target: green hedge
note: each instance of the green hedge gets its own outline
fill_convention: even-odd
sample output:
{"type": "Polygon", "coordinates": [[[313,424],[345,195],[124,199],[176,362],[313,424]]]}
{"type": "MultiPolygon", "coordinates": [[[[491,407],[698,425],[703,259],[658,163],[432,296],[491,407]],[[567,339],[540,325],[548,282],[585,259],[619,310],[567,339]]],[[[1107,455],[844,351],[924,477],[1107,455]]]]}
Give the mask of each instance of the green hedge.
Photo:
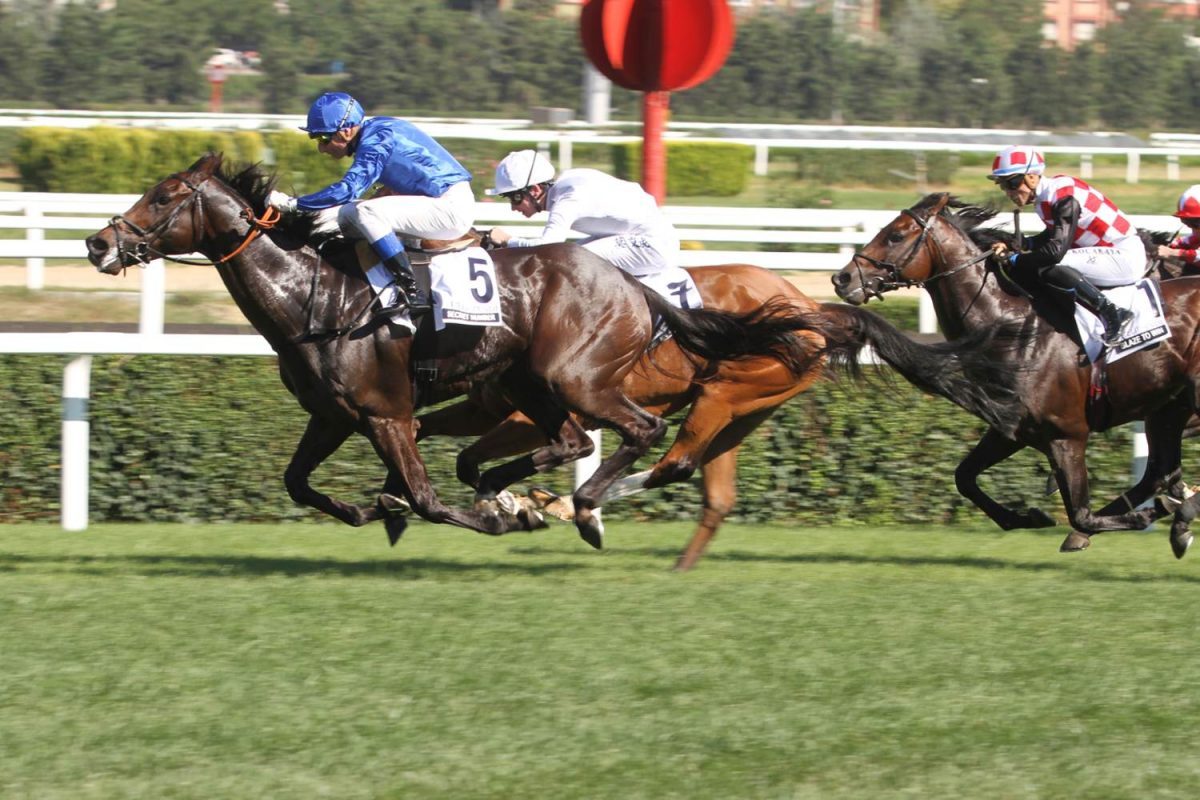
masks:
{"type": "MultiPolygon", "coordinates": [[[[281,521],[319,516],[292,504],[283,488],[282,475],[307,417],[281,385],[272,358],[111,356],[94,358],[91,386],[91,518],[95,521],[281,521]]],[[[791,401],[748,439],[742,450],[736,519],[801,524],[949,523],[983,518],[954,489],[953,470],[981,434],[983,425],[942,400],[920,395],[903,382],[866,386],[827,381],[791,401]]],[[[67,359],[55,356],[0,356],[0,405],[7,423],[0,427],[0,521],[58,519],[62,371],[67,359]]],[[[316,472],[313,485],[343,499],[367,503],[377,492],[385,471],[363,439],[356,437],[316,472]]],[[[985,488],[1008,502],[1039,505],[1060,516],[1060,499],[1042,497],[1048,472],[1040,455],[1028,450],[985,476],[985,488]]],[[[694,482],[643,494],[605,509],[610,519],[696,519],[700,494],[694,482]]],[[[1123,430],[1095,438],[1090,459],[1097,495],[1106,498],[1126,487],[1130,467],[1131,435],[1123,430]]],[[[464,440],[431,440],[421,445],[436,486],[448,502],[466,505],[472,493],[455,482],[453,458],[464,440]]],[[[571,469],[538,480],[561,490],[570,489],[571,469]]]]}
{"type": "MultiPolygon", "coordinates": [[[[736,144],[689,142],[666,142],[665,147],[667,167],[666,194],[673,197],[704,196],[724,197],[739,195],[746,187],[755,150],[749,145],[736,144]]],[[[642,143],[613,144],[613,173],[626,180],[640,180],[642,143]]]]}
{"type": "MultiPolygon", "coordinates": [[[[224,152],[230,160],[242,163],[266,162],[278,172],[280,189],[295,194],[311,193],[340,179],[350,163],[346,160],[335,160],[318,152],[306,135],[298,131],[238,132],[165,131],[104,127],[84,129],[30,128],[15,134],[8,148],[25,191],[140,193],[169,174],[185,168],[207,151],[224,152]]],[[[497,142],[475,139],[446,138],[440,141],[472,174],[476,197],[483,198],[483,190],[492,185],[496,163],[513,150],[537,147],[537,142],[497,142]]],[[[613,160],[611,145],[583,145],[573,149],[573,163],[595,165],[609,171],[613,160]]],[[[557,164],[561,156],[552,150],[551,156],[557,164]]]]}

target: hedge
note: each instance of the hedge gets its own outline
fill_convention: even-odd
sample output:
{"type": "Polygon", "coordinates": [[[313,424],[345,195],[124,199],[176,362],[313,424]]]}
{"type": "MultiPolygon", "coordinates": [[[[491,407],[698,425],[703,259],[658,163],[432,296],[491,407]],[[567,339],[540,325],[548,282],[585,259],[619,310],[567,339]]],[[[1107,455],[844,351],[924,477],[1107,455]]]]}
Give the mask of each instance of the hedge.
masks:
{"type": "MultiPolygon", "coordinates": [[[[307,417],[281,385],[272,358],[110,356],[94,358],[91,385],[91,518],[95,521],[280,521],[318,518],[318,513],[292,504],[283,487],[282,476],[307,417]]],[[[901,381],[868,386],[825,380],[781,409],[743,445],[735,520],[801,524],[953,523],[984,518],[954,490],[953,469],[983,432],[982,424],[941,399],[923,396],[901,381]]],[[[0,521],[56,520],[59,514],[60,390],[65,357],[0,355],[0,405],[7,421],[0,429],[0,521]]],[[[377,493],[385,471],[365,441],[357,436],[315,473],[314,486],[343,499],[366,503],[377,493]]],[[[1062,518],[1060,499],[1042,497],[1048,472],[1043,457],[1027,450],[984,476],[984,488],[1008,503],[1037,505],[1062,518]]],[[[609,519],[697,519],[700,495],[695,481],[641,495],[604,509],[609,519]]],[[[1123,429],[1094,438],[1090,458],[1096,496],[1105,500],[1126,487],[1130,469],[1131,433],[1123,429]]],[[[472,493],[454,480],[454,456],[465,440],[444,439],[421,443],[435,484],[448,502],[466,505],[472,493]]],[[[569,491],[571,469],[530,481],[569,491]]]]}
{"type": "MultiPolygon", "coordinates": [[[[738,195],[746,188],[754,151],[752,146],[732,143],[666,142],[665,149],[667,170],[666,183],[666,194],[674,197],[705,196],[725,197],[738,195]]],[[[625,180],[639,180],[641,172],[642,143],[613,144],[614,173],[625,180]]]]}

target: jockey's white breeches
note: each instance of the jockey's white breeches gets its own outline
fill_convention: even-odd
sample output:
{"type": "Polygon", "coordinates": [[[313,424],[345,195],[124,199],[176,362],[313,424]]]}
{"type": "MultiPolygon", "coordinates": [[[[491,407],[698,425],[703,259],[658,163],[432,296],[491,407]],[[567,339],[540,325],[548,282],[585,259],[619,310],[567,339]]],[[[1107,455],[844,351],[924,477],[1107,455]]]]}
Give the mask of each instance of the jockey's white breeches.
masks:
{"type": "Polygon", "coordinates": [[[316,230],[330,229],[334,221],[347,238],[360,238],[373,243],[390,233],[417,238],[442,239],[455,239],[467,233],[475,222],[475,201],[469,182],[463,181],[453,185],[439,197],[396,195],[360,200],[319,212],[316,230]]]}
{"type": "Polygon", "coordinates": [[[1069,250],[1059,263],[1075,268],[1086,278],[1099,288],[1104,288],[1132,284],[1144,275],[1147,264],[1146,250],[1139,236],[1128,236],[1114,247],[1083,247],[1069,250]]]}
{"type": "Polygon", "coordinates": [[[609,236],[588,238],[578,241],[580,245],[602,257],[622,270],[636,277],[640,277],[653,274],[677,265],[679,260],[679,241],[677,237],[663,236],[650,237],[631,234],[620,234],[609,236]]]}

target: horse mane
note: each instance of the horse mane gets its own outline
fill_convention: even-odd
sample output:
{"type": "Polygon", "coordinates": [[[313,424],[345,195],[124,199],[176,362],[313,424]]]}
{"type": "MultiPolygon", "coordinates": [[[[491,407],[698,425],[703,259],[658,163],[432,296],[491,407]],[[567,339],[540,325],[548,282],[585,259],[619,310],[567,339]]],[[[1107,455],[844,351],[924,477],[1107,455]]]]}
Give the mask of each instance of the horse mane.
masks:
{"type": "MultiPolygon", "coordinates": [[[[215,153],[217,163],[212,175],[241,197],[259,217],[265,214],[267,206],[266,200],[277,184],[278,176],[268,170],[259,162],[248,164],[227,164],[222,153],[215,153]]],[[[301,213],[284,216],[277,225],[277,229],[283,231],[296,238],[305,241],[311,236],[314,220],[313,215],[301,213]]]]}

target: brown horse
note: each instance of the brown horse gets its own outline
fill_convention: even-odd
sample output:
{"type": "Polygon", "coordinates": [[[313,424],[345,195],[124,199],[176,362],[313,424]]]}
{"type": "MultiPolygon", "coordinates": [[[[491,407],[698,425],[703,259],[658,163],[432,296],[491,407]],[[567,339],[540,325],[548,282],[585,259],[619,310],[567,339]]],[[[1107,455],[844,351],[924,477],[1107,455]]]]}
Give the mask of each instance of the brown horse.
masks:
{"type": "Polygon", "coordinates": [[[1173,553],[1181,559],[1192,542],[1189,523],[1200,509],[1200,496],[1185,500],[1181,471],[1181,432],[1197,407],[1200,382],[1200,351],[1194,346],[1200,333],[1200,278],[1180,278],[1160,283],[1171,337],[1154,348],[1130,355],[1107,367],[1107,412],[1102,419],[1088,411],[1088,398],[1095,367],[1080,358],[1080,347],[1068,332],[1069,310],[1022,291],[988,263],[988,244],[1002,234],[979,226],[993,215],[992,209],[966,205],[945,194],[932,194],[888,224],[833,279],[838,295],[856,305],[901,286],[924,286],[930,293],[942,329],[951,340],[1004,321],[1014,321],[1029,331],[1029,340],[1005,355],[1003,363],[1016,376],[1021,422],[1012,431],[992,426],[955,472],[957,487],[1003,529],[1053,526],[1056,521],[1038,508],[1019,510],[998,503],[981,490],[976,479],[983,471],[1030,445],[1047,456],[1073,528],[1061,547],[1065,551],[1087,548],[1090,534],[1107,530],[1140,529],[1176,509],[1170,537],[1173,553]],[[1150,453],[1144,477],[1131,489],[1096,512],[1091,512],[1085,453],[1090,432],[1144,419],[1150,453]],[[1167,494],[1151,508],[1137,509],[1159,491],[1167,494]]]}
{"type": "MultiPolygon", "coordinates": [[[[772,358],[722,362],[708,375],[670,338],[644,357],[625,378],[625,393],[650,412],[664,417],[692,404],[671,447],[653,468],[618,480],[603,498],[604,502],[688,478],[697,468],[701,469],[703,508],[698,526],[674,568],[688,571],[696,564],[736,501],[737,458],[742,442],[783,403],[808,388],[824,374],[825,360],[817,350],[803,372],[796,372],[772,358]]],[[[817,304],[776,273],[752,265],[734,264],[689,269],[706,306],[733,312],[746,312],[780,296],[822,321],[824,335],[837,345],[841,364],[865,343],[924,390],[952,399],[989,418],[997,413],[994,399],[1005,394],[1002,377],[992,372],[990,360],[969,366],[975,375],[987,374],[988,392],[968,386],[950,349],[917,345],[878,317],[852,308],[817,304]]],[[[419,417],[418,440],[435,435],[482,436],[459,454],[458,477],[470,486],[478,485],[480,463],[534,449],[545,441],[536,426],[486,389],[459,403],[419,417]]],[[[531,492],[547,509],[564,508],[555,514],[570,519],[570,509],[546,492],[531,492]]]]}
{"type": "Polygon", "coordinates": [[[549,443],[528,455],[488,470],[479,480],[479,493],[491,497],[513,482],[589,454],[594,446],[573,415],[617,431],[622,444],[573,495],[578,530],[588,543],[600,547],[600,526],[592,510],[609,485],[666,432],[666,422],[630,401],[621,386],[651,342],[657,317],[683,348],[701,362],[772,356],[801,372],[812,363],[814,346],[793,332],[813,329],[813,321],[779,303],[739,316],[708,310],[682,312],[585,249],[570,244],[499,252],[492,255],[504,324],[494,327],[449,326],[436,337],[429,360],[435,361],[436,379],[424,384],[414,378],[413,336],[397,336],[384,319],[348,333],[311,337],[314,316],[322,330],[342,331],[371,300],[370,287],[350,259],[337,265],[307,244],[305,237],[280,227],[268,229],[262,217],[274,179],[255,167],[226,172],[220,156],[211,154],[150,188],[127,212],[87,239],[90,261],[102,272],[113,274],[149,259],[199,251],[212,261],[241,310],[277,353],[283,380],[311,417],[284,479],[291,497],[355,526],[383,518],[393,543],[403,530],[404,519],[389,513],[402,496],[421,517],[492,534],[532,528],[539,521],[526,515],[444,506],[432,488],[415,444],[413,414],[418,404],[449,399],[487,382],[498,386],[506,400],[536,423],[549,443]],[[307,482],[313,470],[355,431],[366,436],[389,471],[383,493],[371,508],[349,505],[316,492],[307,482]]]}
{"type": "MultiPolygon", "coordinates": [[[[711,376],[698,374],[698,363],[669,338],[640,360],[624,379],[624,392],[650,413],[664,417],[692,405],[670,449],[651,470],[620,480],[636,484],[636,492],[689,478],[698,467],[701,471],[703,511],[697,528],[674,568],[682,571],[694,567],[736,501],[737,458],[742,441],[788,399],[805,390],[822,375],[824,360],[815,341],[809,359],[798,374],[774,357],[721,362],[711,376]]],[[[458,455],[458,477],[470,486],[477,486],[482,462],[530,451],[544,443],[544,435],[527,417],[513,410],[496,392],[483,391],[472,398],[419,417],[418,441],[431,435],[482,436],[458,455]]],[[[751,265],[727,265],[689,269],[706,307],[744,314],[777,297],[785,298],[797,309],[815,313],[819,306],[779,275],[751,265]]],[[[612,500],[612,489],[604,500],[612,500]]]]}

